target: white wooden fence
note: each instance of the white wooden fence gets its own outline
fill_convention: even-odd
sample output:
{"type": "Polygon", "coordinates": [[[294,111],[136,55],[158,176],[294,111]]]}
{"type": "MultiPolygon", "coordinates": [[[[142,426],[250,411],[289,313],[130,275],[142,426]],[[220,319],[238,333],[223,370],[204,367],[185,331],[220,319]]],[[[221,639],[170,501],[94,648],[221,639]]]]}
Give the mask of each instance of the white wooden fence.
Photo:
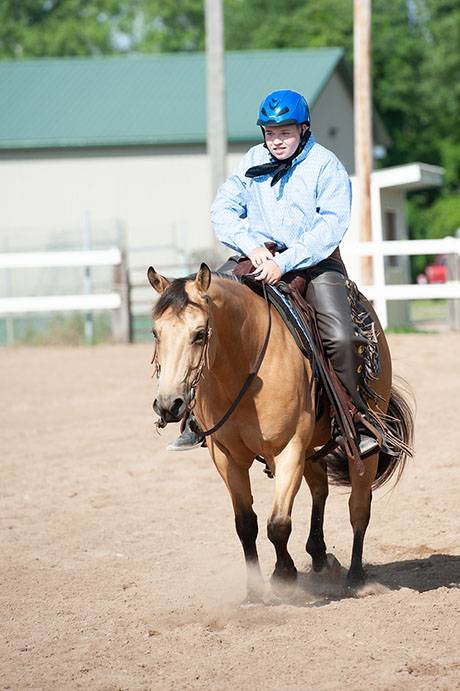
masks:
{"type": "MultiPolygon", "coordinates": [[[[449,237],[439,240],[423,240],[389,241],[344,244],[341,249],[345,260],[351,256],[373,256],[373,285],[360,286],[368,298],[372,300],[384,328],[388,327],[387,302],[393,300],[409,300],[442,298],[455,301],[456,311],[460,316],[460,283],[459,276],[460,238],[449,237]],[[450,281],[440,284],[385,284],[384,256],[429,255],[449,255],[453,258],[450,281]]],[[[87,313],[96,310],[112,310],[112,333],[115,341],[127,341],[131,340],[130,289],[124,253],[117,247],[108,249],[61,252],[8,253],[0,255],[0,269],[110,266],[114,269],[112,293],[17,297],[0,298],[0,316],[19,314],[60,311],[79,311],[87,313]]]]}
{"type": "Polygon", "coordinates": [[[351,256],[373,256],[373,285],[360,286],[363,292],[373,303],[383,328],[387,328],[388,324],[387,302],[393,300],[407,300],[443,298],[456,301],[460,300],[459,259],[460,254],[460,238],[448,237],[438,240],[410,240],[351,243],[342,245],[341,250],[344,259],[351,256]],[[450,278],[446,283],[438,284],[386,284],[385,279],[384,256],[437,255],[451,255],[453,259],[450,278]]]}
{"type": "Polygon", "coordinates": [[[109,293],[95,293],[67,295],[13,297],[0,298],[0,315],[29,314],[45,312],[81,311],[86,313],[98,310],[112,310],[112,333],[114,340],[123,342],[130,341],[129,290],[129,284],[124,253],[115,247],[103,250],[63,251],[0,254],[0,269],[74,267],[83,267],[87,268],[104,266],[113,267],[113,290],[109,293]]]}

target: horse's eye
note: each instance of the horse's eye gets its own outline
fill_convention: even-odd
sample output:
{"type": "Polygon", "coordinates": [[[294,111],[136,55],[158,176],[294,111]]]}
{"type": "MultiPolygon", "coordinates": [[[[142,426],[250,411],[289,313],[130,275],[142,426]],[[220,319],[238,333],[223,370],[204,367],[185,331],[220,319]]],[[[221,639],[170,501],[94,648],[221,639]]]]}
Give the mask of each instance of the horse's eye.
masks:
{"type": "Polygon", "coordinates": [[[153,328],[152,331],[153,337],[157,342],[159,339],[157,331],[153,328]]]}
{"type": "Polygon", "coordinates": [[[201,344],[205,342],[206,338],[206,331],[204,330],[200,330],[193,335],[192,342],[194,344],[201,344]]]}

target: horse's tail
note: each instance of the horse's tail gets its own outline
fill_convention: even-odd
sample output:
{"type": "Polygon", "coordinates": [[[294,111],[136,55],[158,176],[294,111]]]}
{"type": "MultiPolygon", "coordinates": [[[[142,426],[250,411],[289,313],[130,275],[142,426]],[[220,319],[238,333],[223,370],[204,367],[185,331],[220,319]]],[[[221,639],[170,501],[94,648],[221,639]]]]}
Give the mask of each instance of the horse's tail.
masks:
{"type": "MultiPolygon", "coordinates": [[[[395,451],[395,455],[391,455],[381,450],[379,456],[376,476],[372,488],[376,489],[387,483],[396,474],[395,484],[399,481],[405,466],[407,459],[413,455],[412,446],[414,426],[413,412],[406,395],[393,385],[391,391],[387,414],[381,417],[389,434],[395,451]]],[[[326,458],[327,467],[329,479],[332,484],[343,486],[350,486],[350,480],[347,459],[342,451],[329,454],[326,458]]]]}

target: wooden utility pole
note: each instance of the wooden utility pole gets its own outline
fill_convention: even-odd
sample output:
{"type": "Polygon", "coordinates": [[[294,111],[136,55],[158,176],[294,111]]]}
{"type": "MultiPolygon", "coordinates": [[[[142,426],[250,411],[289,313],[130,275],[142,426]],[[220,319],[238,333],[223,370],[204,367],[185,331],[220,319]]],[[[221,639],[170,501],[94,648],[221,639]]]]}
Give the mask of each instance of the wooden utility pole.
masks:
{"type": "MultiPolygon", "coordinates": [[[[359,213],[360,240],[365,241],[372,241],[371,210],[371,176],[373,160],[372,121],[372,91],[371,68],[371,0],[354,0],[354,120],[355,142],[355,169],[357,184],[357,197],[359,213]]],[[[372,257],[362,257],[362,273],[361,280],[364,285],[372,284],[372,257]]]]}
{"type": "MultiPolygon", "coordinates": [[[[225,85],[224,40],[223,5],[223,0],[206,0],[205,7],[206,31],[207,92],[207,149],[210,165],[211,188],[210,193],[213,200],[218,187],[226,179],[226,163],[227,141],[225,85]]],[[[216,258],[223,253],[220,245],[213,233],[212,248],[216,258]]]]}

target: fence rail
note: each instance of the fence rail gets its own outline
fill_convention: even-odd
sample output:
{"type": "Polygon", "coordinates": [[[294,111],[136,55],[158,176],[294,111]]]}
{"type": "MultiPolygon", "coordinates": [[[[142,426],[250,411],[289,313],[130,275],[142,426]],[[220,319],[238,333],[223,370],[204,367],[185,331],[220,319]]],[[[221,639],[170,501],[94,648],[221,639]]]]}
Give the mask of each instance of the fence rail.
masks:
{"type": "Polygon", "coordinates": [[[119,309],[121,306],[121,298],[119,293],[110,293],[108,294],[74,295],[56,296],[41,296],[10,298],[0,298],[0,314],[18,314],[60,311],[86,311],[113,309],[119,309]]]}
{"type": "Polygon", "coordinates": [[[353,254],[361,256],[382,256],[420,255],[443,254],[456,254],[460,253],[460,238],[452,237],[432,240],[414,240],[376,241],[352,243],[342,245],[340,250],[344,253],[353,254]]]}
{"type": "MultiPolygon", "coordinates": [[[[354,243],[344,243],[342,250],[343,256],[373,256],[373,284],[361,287],[363,291],[373,302],[383,327],[388,327],[387,302],[394,300],[447,299],[451,301],[450,313],[454,316],[452,327],[460,329],[460,285],[459,274],[460,238],[449,237],[439,240],[413,240],[354,243]],[[390,256],[423,255],[442,254],[449,256],[450,280],[442,284],[386,284],[384,258],[390,256]]],[[[112,333],[115,341],[131,341],[131,309],[136,306],[131,305],[130,285],[125,253],[116,247],[98,250],[19,253],[0,254],[0,269],[26,268],[85,267],[107,266],[113,268],[112,292],[103,294],[93,294],[16,297],[0,298],[0,314],[8,319],[14,314],[38,313],[58,311],[80,311],[88,314],[95,310],[112,310],[112,333]]]]}
{"type": "MultiPolygon", "coordinates": [[[[74,295],[33,296],[0,298],[0,314],[9,318],[15,314],[26,314],[75,311],[85,312],[91,318],[92,311],[112,310],[112,334],[114,341],[127,342],[131,340],[131,326],[129,296],[129,281],[125,253],[116,247],[106,249],[98,250],[39,252],[23,253],[8,253],[0,254],[0,269],[32,268],[82,267],[88,270],[92,267],[104,266],[113,268],[112,282],[113,292],[100,294],[90,292],[74,295]]],[[[8,343],[14,342],[11,324],[8,343]]],[[[85,324],[85,331],[88,341],[88,332],[92,335],[92,320],[91,328],[87,333],[85,324]]]]}
{"type": "Polygon", "coordinates": [[[448,299],[456,302],[450,311],[453,316],[451,327],[456,330],[460,329],[459,305],[460,295],[459,265],[460,251],[460,238],[447,237],[439,240],[422,240],[380,241],[353,243],[344,243],[341,249],[344,258],[352,256],[373,256],[373,285],[361,286],[363,292],[373,303],[383,328],[387,328],[388,324],[387,302],[393,300],[448,299]],[[384,260],[385,256],[441,255],[452,255],[449,264],[450,278],[447,283],[439,284],[386,284],[385,279],[385,269],[384,260]]]}
{"type": "Polygon", "coordinates": [[[111,248],[103,250],[62,251],[20,253],[10,253],[0,254],[0,268],[41,268],[64,267],[79,267],[112,266],[118,265],[122,263],[122,254],[119,248],[111,248]]]}

